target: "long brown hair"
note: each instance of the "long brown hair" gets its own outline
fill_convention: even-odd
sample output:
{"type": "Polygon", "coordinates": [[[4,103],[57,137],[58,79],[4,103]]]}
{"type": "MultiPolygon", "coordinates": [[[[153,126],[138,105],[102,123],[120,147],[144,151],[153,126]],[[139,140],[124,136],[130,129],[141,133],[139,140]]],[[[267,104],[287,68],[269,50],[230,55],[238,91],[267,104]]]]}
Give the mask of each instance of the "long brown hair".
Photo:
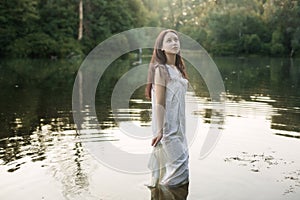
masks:
{"type": "MultiPolygon", "coordinates": [[[[151,99],[151,92],[154,76],[154,67],[156,64],[160,64],[165,65],[167,61],[167,58],[164,51],[162,49],[163,42],[164,38],[167,33],[171,32],[177,35],[178,38],[178,33],[174,30],[170,29],[167,29],[160,32],[160,33],[156,39],[152,56],[149,66],[148,73],[148,77],[147,84],[145,90],[145,95],[147,99],[151,99]]],[[[187,79],[188,77],[186,72],[186,68],[183,60],[181,56],[179,50],[179,52],[176,56],[175,64],[176,68],[180,71],[183,77],[187,79]]]]}

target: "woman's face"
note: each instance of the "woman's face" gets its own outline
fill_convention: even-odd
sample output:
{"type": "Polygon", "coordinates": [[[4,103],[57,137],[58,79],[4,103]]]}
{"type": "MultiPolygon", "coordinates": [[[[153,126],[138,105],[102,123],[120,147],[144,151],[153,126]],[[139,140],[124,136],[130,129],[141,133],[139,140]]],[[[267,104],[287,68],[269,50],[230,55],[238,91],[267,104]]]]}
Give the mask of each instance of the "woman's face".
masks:
{"type": "Polygon", "coordinates": [[[180,50],[180,43],[178,37],[175,33],[171,32],[168,32],[165,36],[163,40],[162,49],[167,54],[178,54],[180,50]]]}

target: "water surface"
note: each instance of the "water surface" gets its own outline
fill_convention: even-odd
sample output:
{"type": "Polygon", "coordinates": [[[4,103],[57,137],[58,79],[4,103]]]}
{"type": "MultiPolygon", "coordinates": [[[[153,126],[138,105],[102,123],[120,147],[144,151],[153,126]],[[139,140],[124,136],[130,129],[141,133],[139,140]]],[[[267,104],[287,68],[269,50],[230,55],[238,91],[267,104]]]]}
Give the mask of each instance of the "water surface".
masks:
{"type": "MultiPolygon", "coordinates": [[[[149,180],[149,174],[134,175],[113,170],[96,161],[83,146],[88,143],[99,144],[105,142],[110,142],[121,148],[131,151],[142,150],[150,141],[145,140],[129,145],[128,141],[122,137],[119,127],[111,110],[110,99],[114,86],[122,75],[132,68],[132,59],[114,61],[98,84],[96,99],[97,116],[102,132],[91,132],[85,135],[77,132],[74,123],[72,113],[72,95],[73,85],[80,62],[75,60],[61,60],[57,61],[41,60],[1,60],[0,65],[0,84],[1,90],[0,105],[0,172],[1,184],[0,199],[103,199],[107,200],[128,199],[154,199],[164,191],[169,195],[173,191],[150,190],[143,185],[149,180]]],[[[193,68],[189,67],[190,82],[194,92],[190,91],[187,95],[187,122],[195,118],[199,120],[199,131],[190,146],[190,162],[191,178],[188,190],[181,190],[183,195],[187,194],[187,199],[299,199],[300,191],[300,60],[280,58],[244,58],[229,57],[225,58],[214,58],[224,81],[226,92],[226,109],[219,114],[213,107],[205,84],[193,68]],[[211,125],[216,125],[221,131],[221,137],[212,153],[203,160],[199,159],[201,146],[211,125]],[[217,121],[212,119],[218,115],[217,121]]],[[[119,111],[117,121],[122,123],[131,122],[144,127],[150,127],[151,121],[150,113],[151,105],[143,96],[143,87],[137,89],[131,97],[129,109],[119,111]]],[[[87,114],[90,107],[86,106],[87,114]]],[[[148,63],[147,58],[143,62],[148,63]]]]}

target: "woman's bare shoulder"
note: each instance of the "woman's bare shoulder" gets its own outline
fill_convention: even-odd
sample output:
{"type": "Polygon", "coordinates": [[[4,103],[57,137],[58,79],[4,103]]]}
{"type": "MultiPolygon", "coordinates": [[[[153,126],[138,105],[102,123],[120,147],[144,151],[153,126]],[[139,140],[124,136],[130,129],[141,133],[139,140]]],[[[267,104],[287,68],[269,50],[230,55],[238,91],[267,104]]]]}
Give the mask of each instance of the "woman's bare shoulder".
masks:
{"type": "Polygon", "coordinates": [[[155,65],[154,63],[154,68],[157,69],[162,70],[166,70],[166,68],[164,64],[156,63],[155,65]]]}
{"type": "Polygon", "coordinates": [[[161,64],[156,64],[154,68],[156,73],[160,73],[162,76],[163,74],[166,75],[167,74],[167,70],[165,65],[161,64]]]}
{"type": "Polygon", "coordinates": [[[155,81],[153,82],[158,83],[161,85],[166,85],[166,81],[168,80],[167,76],[168,78],[168,73],[165,65],[161,64],[157,64],[155,67],[155,81]]]}

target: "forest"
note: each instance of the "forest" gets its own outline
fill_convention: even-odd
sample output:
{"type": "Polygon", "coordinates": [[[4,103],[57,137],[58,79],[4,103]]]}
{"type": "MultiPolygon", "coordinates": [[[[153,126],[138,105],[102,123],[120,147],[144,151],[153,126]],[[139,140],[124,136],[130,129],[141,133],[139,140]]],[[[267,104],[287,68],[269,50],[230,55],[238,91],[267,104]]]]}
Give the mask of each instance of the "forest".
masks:
{"type": "Polygon", "coordinates": [[[66,58],[81,55],[86,55],[97,45],[102,41],[117,33],[134,28],[149,26],[171,28],[190,36],[202,45],[210,54],[223,56],[236,55],[258,55],[292,57],[300,57],[300,0],[294,0],[0,0],[0,58],[66,58]]]}

